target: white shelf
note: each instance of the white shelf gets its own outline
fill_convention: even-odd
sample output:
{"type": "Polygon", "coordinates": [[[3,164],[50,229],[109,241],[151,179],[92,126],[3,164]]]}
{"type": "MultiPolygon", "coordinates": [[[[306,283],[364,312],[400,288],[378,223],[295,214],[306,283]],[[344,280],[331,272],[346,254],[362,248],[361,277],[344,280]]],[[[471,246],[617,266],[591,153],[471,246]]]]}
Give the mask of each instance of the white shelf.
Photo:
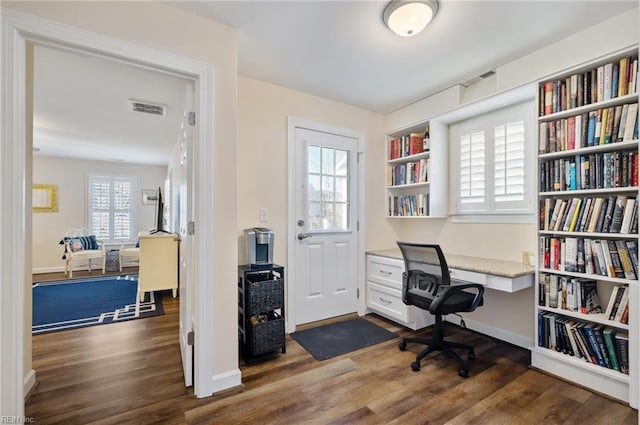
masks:
{"type": "Polygon", "coordinates": [[[424,182],[422,183],[413,183],[409,184],[397,185],[387,186],[387,189],[391,190],[396,189],[402,189],[419,188],[428,187],[430,183],[431,182],[424,182]]]}
{"type": "Polygon", "coordinates": [[[403,164],[409,162],[415,162],[429,157],[430,155],[430,151],[426,151],[420,153],[408,156],[392,159],[387,161],[387,164],[391,166],[394,165],[403,164]]]}
{"type": "Polygon", "coordinates": [[[577,237],[593,239],[637,239],[639,234],[613,233],[577,232],[562,231],[543,230],[539,230],[539,235],[561,236],[568,237],[577,237]]]}
{"type": "Polygon", "coordinates": [[[401,216],[397,215],[391,216],[393,215],[387,215],[386,218],[395,219],[393,218],[412,219],[431,219],[438,218],[443,219],[441,218],[446,218],[446,216],[434,216],[430,215],[420,216],[401,216]]]}
{"type": "Polygon", "coordinates": [[[575,277],[579,278],[583,278],[596,280],[614,283],[623,284],[636,284],[639,282],[636,280],[630,280],[622,278],[616,278],[607,276],[574,272],[563,271],[559,270],[544,268],[539,268],[538,270],[539,272],[555,274],[575,277]]]}
{"type": "Polygon", "coordinates": [[[540,122],[549,121],[570,117],[594,110],[620,105],[627,103],[633,103],[638,101],[638,93],[635,93],[599,102],[589,104],[559,112],[537,117],[540,122]]]}
{"type": "Polygon", "coordinates": [[[638,140],[618,142],[587,147],[576,149],[539,154],[538,158],[541,160],[556,159],[556,158],[569,157],[577,155],[581,155],[604,152],[620,151],[621,150],[636,148],[638,147],[638,140]]]}
{"type": "Polygon", "coordinates": [[[625,330],[629,331],[629,325],[619,322],[610,320],[606,318],[604,313],[586,314],[574,311],[564,309],[560,308],[555,308],[543,306],[537,306],[538,309],[554,313],[565,316],[571,317],[585,321],[592,322],[625,330]]]}
{"type": "Polygon", "coordinates": [[[629,375],[595,364],[579,358],[543,347],[537,346],[533,351],[540,354],[563,362],[578,367],[595,374],[602,375],[628,385],[630,379],[629,375]]]}
{"type": "Polygon", "coordinates": [[[563,197],[567,196],[584,195],[597,195],[601,194],[624,193],[628,193],[637,192],[639,188],[636,186],[632,186],[628,187],[605,188],[599,189],[576,190],[568,191],[560,191],[540,192],[538,196],[543,197],[556,196],[563,197]]]}

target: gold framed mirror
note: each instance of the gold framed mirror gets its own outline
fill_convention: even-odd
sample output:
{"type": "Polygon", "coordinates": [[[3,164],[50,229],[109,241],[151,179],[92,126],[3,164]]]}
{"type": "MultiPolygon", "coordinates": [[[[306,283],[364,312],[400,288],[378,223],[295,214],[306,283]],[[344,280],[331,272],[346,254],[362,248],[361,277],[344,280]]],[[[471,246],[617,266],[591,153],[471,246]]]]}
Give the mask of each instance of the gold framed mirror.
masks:
{"type": "Polygon", "coordinates": [[[34,213],[54,213],[58,212],[58,185],[40,184],[33,184],[32,191],[32,209],[34,213]]]}

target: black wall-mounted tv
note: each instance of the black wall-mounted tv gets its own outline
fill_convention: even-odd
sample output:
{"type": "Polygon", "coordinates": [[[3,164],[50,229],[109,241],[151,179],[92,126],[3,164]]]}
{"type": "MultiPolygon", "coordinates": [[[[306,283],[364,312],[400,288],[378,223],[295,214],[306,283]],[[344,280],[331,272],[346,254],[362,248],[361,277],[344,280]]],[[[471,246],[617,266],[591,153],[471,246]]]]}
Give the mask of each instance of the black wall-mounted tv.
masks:
{"type": "Polygon", "coordinates": [[[155,229],[150,233],[165,232],[164,228],[164,212],[163,214],[164,206],[162,194],[161,187],[158,188],[156,204],[155,229]]]}

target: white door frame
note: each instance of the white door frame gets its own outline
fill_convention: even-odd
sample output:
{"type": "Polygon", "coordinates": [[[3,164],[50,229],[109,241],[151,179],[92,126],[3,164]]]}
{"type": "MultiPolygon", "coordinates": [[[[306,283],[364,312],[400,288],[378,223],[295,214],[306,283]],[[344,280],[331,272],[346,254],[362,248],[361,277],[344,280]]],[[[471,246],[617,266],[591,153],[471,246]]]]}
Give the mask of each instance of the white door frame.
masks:
{"type": "Polygon", "coordinates": [[[296,225],[295,184],[295,129],[300,128],[357,139],[358,186],[357,193],[358,212],[357,217],[358,224],[357,237],[357,262],[356,287],[359,294],[357,302],[357,311],[359,315],[364,315],[366,307],[365,300],[365,287],[363,278],[365,271],[364,251],[365,241],[364,237],[365,219],[365,176],[364,169],[365,141],[364,132],[350,129],[335,127],[329,125],[288,116],[288,200],[287,241],[287,292],[286,325],[288,334],[295,332],[296,324],[295,310],[296,288],[295,282],[291,282],[291,277],[296,276],[296,262],[295,258],[297,229],[296,225]]]}
{"type": "MultiPolygon", "coordinates": [[[[117,60],[190,78],[195,81],[198,117],[213,117],[213,82],[214,70],[212,65],[29,15],[2,8],[1,82],[0,187],[0,240],[8,242],[0,244],[0,363],[0,412],[4,415],[22,416],[24,412],[25,378],[24,364],[25,350],[25,324],[23,318],[27,275],[25,249],[31,245],[25,241],[26,220],[32,209],[27,194],[26,155],[31,155],[31,146],[26,139],[26,55],[27,43],[88,52],[117,60]]],[[[194,392],[199,398],[213,394],[213,343],[210,337],[214,321],[213,290],[215,278],[211,262],[201,261],[196,263],[195,272],[196,287],[194,317],[199,329],[195,336],[195,377],[194,392]]],[[[211,195],[213,177],[213,124],[210,118],[198,119],[194,148],[197,152],[194,164],[195,182],[194,193],[197,203],[194,213],[199,228],[195,238],[195,252],[213,253],[213,217],[215,210],[211,195]]],[[[25,376],[33,377],[33,369],[25,376]]]]}

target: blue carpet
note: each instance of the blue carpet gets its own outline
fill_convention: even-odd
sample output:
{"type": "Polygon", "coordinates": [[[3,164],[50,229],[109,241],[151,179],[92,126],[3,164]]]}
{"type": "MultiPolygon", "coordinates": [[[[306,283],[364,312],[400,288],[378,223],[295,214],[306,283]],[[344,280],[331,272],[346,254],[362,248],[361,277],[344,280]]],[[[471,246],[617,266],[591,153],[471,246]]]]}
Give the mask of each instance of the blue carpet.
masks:
{"type": "MultiPolygon", "coordinates": [[[[33,285],[33,312],[32,333],[37,334],[135,319],[135,307],[138,275],[126,275],[95,278],[68,280],[56,282],[40,283],[33,285]]],[[[140,303],[140,318],[164,314],[160,291],[151,293],[146,293],[144,301],[140,303]]]]}

